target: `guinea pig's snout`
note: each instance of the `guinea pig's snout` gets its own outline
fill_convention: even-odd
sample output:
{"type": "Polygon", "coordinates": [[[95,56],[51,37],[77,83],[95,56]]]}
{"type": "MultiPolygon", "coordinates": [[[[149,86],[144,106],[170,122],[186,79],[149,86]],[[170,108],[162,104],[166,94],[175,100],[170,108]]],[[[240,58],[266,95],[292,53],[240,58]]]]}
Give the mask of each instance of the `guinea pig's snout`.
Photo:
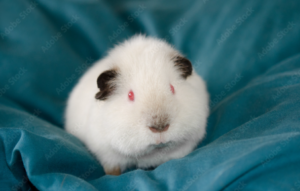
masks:
{"type": "Polygon", "coordinates": [[[170,125],[168,123],[167,125],[155,126],[153,126],[149,127],[152,132],[154,133],[158,133],[162,132],[167,131],[170,125]]]}
{"type": "Polygon", "coordinates": [[[156,115],[152,116],[151,120],[150,124],[152,124],[148,126],[150,130],[154,133],[159,133],[164,132],[168,130],[170,126],[170,122],[169,117],[167,114],[159,114],[161,115],[156,115]]]}

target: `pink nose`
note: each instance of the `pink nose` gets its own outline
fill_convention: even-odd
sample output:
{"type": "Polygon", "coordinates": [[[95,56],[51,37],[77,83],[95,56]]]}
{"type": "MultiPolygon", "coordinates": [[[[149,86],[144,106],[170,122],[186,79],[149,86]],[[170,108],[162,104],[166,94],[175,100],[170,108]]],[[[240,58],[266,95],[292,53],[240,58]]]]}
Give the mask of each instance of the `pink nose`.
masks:
{"type": "Polygon", "coordinates": [[[158,127],[152,126],[154,127],[149,127],[150,130],[154,133],[158,133],[163,132],[168,130],[169,126],[169,124],[168,124],[165,126],[158,127]]]}

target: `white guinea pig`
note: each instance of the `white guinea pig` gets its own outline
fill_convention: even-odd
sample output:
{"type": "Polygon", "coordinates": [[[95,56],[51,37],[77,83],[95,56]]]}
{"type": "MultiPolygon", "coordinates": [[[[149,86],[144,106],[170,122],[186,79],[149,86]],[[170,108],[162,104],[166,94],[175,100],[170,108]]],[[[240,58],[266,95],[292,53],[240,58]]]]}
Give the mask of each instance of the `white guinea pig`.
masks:
{"type": "Polygon", "coordinates": [[[106,57],[94,64],[82,77],[71,93],[66,107],[66,131],[78,137],[97,158],[104,168],[106,174],[118,175],[127,168],[133,166],[140,168],[155,167],[169,160],[183,157],[191,152],[205,135],[206,123],[209,112],[208,101],[208,95],[204,81],[193,70],[191,62],[165,42],[154,38],[138,35],[113,48],[106,57]]]}

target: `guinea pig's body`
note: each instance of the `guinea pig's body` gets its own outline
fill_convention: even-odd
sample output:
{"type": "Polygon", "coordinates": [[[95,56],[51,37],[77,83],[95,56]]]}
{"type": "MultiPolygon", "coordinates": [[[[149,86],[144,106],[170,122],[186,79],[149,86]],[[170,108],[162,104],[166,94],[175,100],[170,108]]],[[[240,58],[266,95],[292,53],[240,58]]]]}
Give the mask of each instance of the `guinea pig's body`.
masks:
{"type": "Polygon", "coordinates": [[[79,138],[100,161],[107,174],[118,174],[131,166],[142,168],[154,167],[172,159],[183,157],[192,151],[205,135],[206,121],[209,112],[208,105],[208,96],[205,84],[192,68],[191,63],[164,41],[139,35],[117,46],[109,52],[108,56],[94,64],[83,76],[70,94],[66,111],[66,130],[79,138]]]}

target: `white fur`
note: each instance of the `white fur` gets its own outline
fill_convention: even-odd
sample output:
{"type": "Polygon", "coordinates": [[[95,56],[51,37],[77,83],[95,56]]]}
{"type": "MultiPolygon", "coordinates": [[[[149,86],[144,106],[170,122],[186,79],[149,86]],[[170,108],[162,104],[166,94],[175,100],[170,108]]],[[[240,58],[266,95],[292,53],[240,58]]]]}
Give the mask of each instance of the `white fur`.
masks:
{"type": "Polygon", "coordinates": [[[66,111],[66,130],[79,138],[101,162],[105,169],[113,169],[119,166],[122,171],[133,165],[142,168],[157,166],[169,160],[183,157],[191,152],[205,135],[206,121],[209,112],[208,105],[208,95],[205,84],[195,71],[185,79],[180,76],[180,72],[175,66],[172,58],[181,54],[165,42],[157,39],[138,35],[119,45],[110,51],[107,57],[94,64],[83,76],[70,94],[66,111]],[[97,86],[97,78],[102,72],[116,67],[121,72],[117,79],[117,87],[115,92],[105,101],[95,99],[95,95],[99,90],[97,86]],[[168,130],[162,133],[154,133],[148,128],[154,115],[163,115],[168,114],[170,121],[170,126],[168,130]],[[131,89],[136,97],[134,101],[128,100],[128,93],[131,89]],[[175,87],[175,95],[170,90],[170,83],[175,87]],[[164,147],[158,148],[157,143],[165,143],[164,147]]]}

